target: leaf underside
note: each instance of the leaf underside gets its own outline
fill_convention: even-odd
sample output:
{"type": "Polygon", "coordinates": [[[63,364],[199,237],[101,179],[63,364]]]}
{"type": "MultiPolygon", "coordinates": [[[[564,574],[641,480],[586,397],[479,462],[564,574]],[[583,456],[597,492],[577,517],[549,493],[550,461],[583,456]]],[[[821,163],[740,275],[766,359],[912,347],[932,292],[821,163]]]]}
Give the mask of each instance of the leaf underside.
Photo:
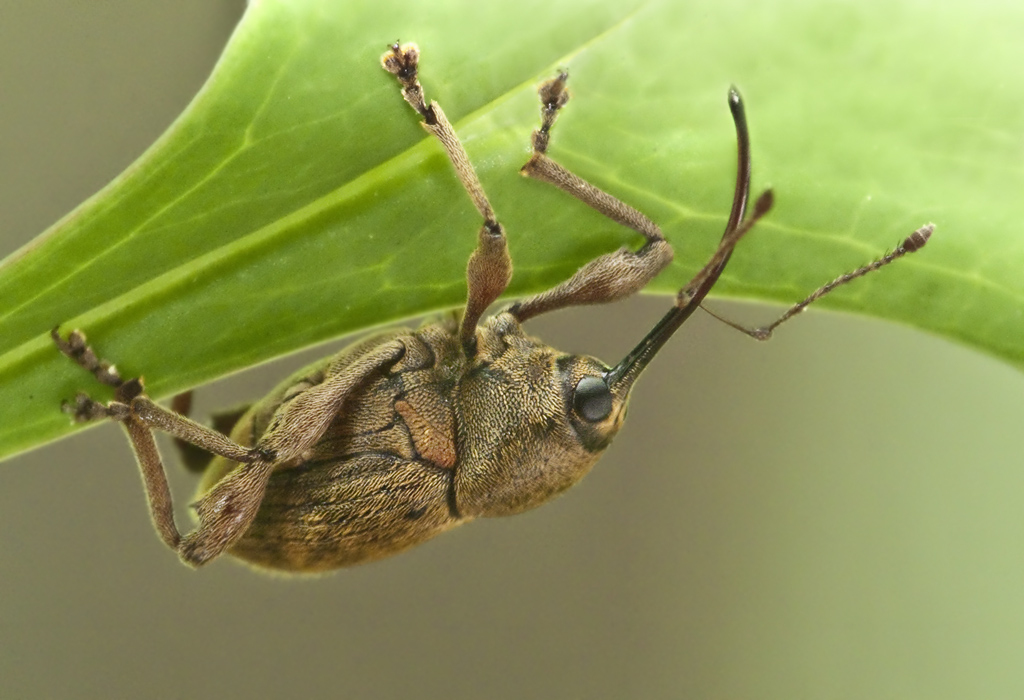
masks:
{"type": "Polygon", "coordinates": [[[563,279],[589,258],[640,239],[555,190],[517,175],[539,116],[535,85],[561,68],[569,68],[573,98],[553,132],[552,157],[652,216],[676,248],[676,261],[648,290],[674,294],[712,252],[729,212],[736,148],[724,95],[730,82],[742,87],[752,128],[755,187],[773,186],[777,206],[735,256],[715,293],[727,296],[789,303],[846,270],[872,260],[928,220],[939,226],[928,248],[829,297],[822,305],[899,321],[972,345],[1024,367],[1024,244],[1013,208],[1024,188],[1024,44],[1024,6],[942,5],[919,13],[911,1],[820,6],[792,1],[765,6],[698,1],[633,5],[584,0],[483,5],[466,2],[345,4],[330,0],[253,1],[207,84],[169,131],[119,178],[0,266],[0,456],[10,455],[70,432],[59,402],[80,390],[106,395],[52,347],[48,330],[77,328],[128,377],[145,373],[150,394],[161,397],[333,337],[463,303],[465,267],[480,222],[438,145],[429,140],[378,59],[395,37],[419,43],[423,86],[454,122],[506,230],[516,270],[509,296],[539,291],[563,279]]]}

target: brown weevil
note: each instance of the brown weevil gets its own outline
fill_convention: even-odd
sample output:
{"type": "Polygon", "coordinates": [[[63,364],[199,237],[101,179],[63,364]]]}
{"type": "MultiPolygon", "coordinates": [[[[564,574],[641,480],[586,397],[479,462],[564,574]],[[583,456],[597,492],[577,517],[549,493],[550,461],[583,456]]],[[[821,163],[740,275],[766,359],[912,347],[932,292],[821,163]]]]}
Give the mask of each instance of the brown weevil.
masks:
{"type": "MultiPolygon", "coordinates": [[[[772,206],[771,191],[762,194],[746,218],[751,161],[743,104],[735,88],[727,96],[738,139],[738,168],[733,205],[721,242],[709,261],[678,294],[670,311],[622,361],[611,368],[592,358],[561,353],[524,334],[522,323],[537,315],[565,307],[615,301],[639,291],[672,260],[672,249],[651,219],[552,161],[546,154],[555,117],[568,100],[566,72],[541,85],[542,123],[532,136],[533,153],[521,174],[555,185],[611,219],[642,234],[646,240],[636,252],[625,249],[598,257],[555,288],[516,302],[478,325],[485,310],[504,292],[512,274],[505,235],[455,131],[436,102],[427,103],[417,76],[419,52],[416,46],[393,44],[382,58],[383,66],[399,80],[403,96],[422,118],[422,126],[439,141],[483,220],[476,249],[468,261],[468,297],[462,319],[377,334],[298,372],[246,410],[217,418],[213,429],[188,419],[184,394],[169,411],[147,397],[140,379],[123,380],[113,366],[98,359],[80,332],[52,333],[59,350],[115,390],[115,399],[104,405],[83,394],[63,407],[76,421],[111,419],[124,425],[140,466],[154,524],[161,538],[188,564],[197,567],[226,551],[257,566],[297,572],[323,571],[397,553],[475,517],[515,514],[537,506],[570,487],[588,472],[622,426],[630,388],[656,352],[701,303],[719,277],[737,243],[772,206]],[[175,524],[168,485],[153,430],[167,431],[184,447],[186,461],[205,469],[195,509],[199,526],[183,537],[175,524]]],[[[765,339],[775,327],[835,287],[923,247],[933,230],[928,224],[912,234],[891,253],[820,288],[769,326],[744,332],[765,339]]]]}

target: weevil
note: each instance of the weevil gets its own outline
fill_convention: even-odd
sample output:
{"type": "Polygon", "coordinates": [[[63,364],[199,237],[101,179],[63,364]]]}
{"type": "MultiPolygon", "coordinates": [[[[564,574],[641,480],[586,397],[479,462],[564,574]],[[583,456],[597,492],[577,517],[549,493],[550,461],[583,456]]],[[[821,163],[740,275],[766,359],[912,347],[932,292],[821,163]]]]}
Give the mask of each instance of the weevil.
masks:
{"type": "MultiPolygon", "coordinates": [[[[711,258],[678,293],[670,310],[622,361],[611,367],[593,358],[558,352],[524,333],[523,322],[541,314],[571,306],[612,302],[638,292],[672,261],[673,251],[657,225],[645,215],[564,168],[547,155],[553,124],[569,98],[565,71],[540,86],[541,126],[532,135],[532,153],[521,174],[557,187],[646,239],[636,251],[626,248],[598,257],[551,290],[517,301],[481,323],[482,316],[506,289],[512,270],[505,233],[450,122],[436,102],[427,103],[418,77],[419,49],[413,44],[395,44],[382,56],[382,66],[399,80],[402,95],[421,117],[424,129],[438,141],[483,220],[467,269],[468,297],[461,319],[376,334],[294,374],[245,410],[220,416],[211,428],[187,418],[187,395],[168,410],[148,398],[140,378],[123,379],[113,365],[99,359],[80,331],[52,334],[58,349],[115,391],[113,400],[103,405],[82,393],[62,407],[76,421],[113,420],[124,426],[138,461],[156,531],[187,565],[199,566],[226,552],[261,567],[296,572],[321,571],[377,559],[407,549],[473,518],[516,514],[538,506],[575,484],[588,472],[622,427],[631,388],[659,349],[700,305],[720,276],[738,242],[772,206],[772,191],[761,194],[746,217],[752,159],[743,102],[734,87],[727,95],[738,141],[735,195],[723,236],[711,258]],[[169,432],[185,449],[186,460],[205,469],[195,505],[198,526],[183,537],[175,523],[170,492],[153,430],[169,432]]],[[[924,246],[933,230],[928,224],[911,234],[892,252],[821,287],[768,326],[743,331],[760,339],[830,290],[924,246]]]]}

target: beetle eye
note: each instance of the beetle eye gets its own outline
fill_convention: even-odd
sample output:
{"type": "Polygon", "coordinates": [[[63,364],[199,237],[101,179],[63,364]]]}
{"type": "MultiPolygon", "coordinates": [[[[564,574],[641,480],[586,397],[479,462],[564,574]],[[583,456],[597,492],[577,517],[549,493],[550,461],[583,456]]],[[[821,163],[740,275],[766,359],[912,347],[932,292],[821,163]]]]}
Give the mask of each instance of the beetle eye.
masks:
{"type": "Polygon", "coordinates": [[[575,389],[573,400],[573,406],[576,413],[588,422],[599,422],[608,417],[612,409],[612,397],[609,387],[602,378],[594,376],[588,376],[581,379],[575,389]]]}

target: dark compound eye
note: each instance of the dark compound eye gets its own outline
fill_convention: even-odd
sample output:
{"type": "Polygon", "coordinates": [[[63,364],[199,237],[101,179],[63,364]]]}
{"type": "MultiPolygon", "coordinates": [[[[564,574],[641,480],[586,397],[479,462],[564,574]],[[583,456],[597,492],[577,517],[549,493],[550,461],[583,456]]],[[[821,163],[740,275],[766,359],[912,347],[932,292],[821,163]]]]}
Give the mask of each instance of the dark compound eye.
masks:
{"type": "Polygon", "coordinates": [[[607,418],[612,411],[612,397],[609,387],[602,378],[594,376],[588,376],[581,379],[575,389],[573,400],[573,407],[577,414],[588,422],[598,422],[607,418]]]}

